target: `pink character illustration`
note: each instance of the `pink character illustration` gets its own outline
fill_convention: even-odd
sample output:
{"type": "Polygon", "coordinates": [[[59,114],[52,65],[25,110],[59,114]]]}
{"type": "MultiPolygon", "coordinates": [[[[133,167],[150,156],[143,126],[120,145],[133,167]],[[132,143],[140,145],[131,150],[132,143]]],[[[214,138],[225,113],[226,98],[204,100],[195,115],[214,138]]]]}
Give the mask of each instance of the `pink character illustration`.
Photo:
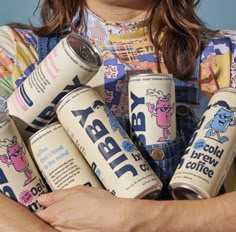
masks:
{"type": "Polygon", "coordinates": [[[6,138],[4,140],[0,140],[0,147],[5,146],[7,149],[7,154],[0,155],[0,160],[4,163],[8,165],[13,165],[13,166],[17,172],[24,172],[24,173],[27,178],[24,183],[26,185],[30,183],[32,179],[32,171],[28,168],[29,164],[24,151],[23,147],[17,142],[17,138],[14,136],[12,140],[10,140],[6,138]]]}
{"type": "Polygon", "coordinates": [[[172,103],[171,105],[170,97],[171,99],[171,94],[169,93],[166,95],[164,95],[162,91],[156,91],[156,89],[148,89],[146,95],[153,96],[157,97],[156,105],[156,109],[154,104],[149,102],[147,103],[146,104],[148,108],[148,110],[151,114],[151,115],[156,117],[156,123],[158,127],[162,128],[163,132],[163,137],[160,137],[157,141],[164,142],[168,140],[168,136],[170,133],[168,129],[171,125],[171,116],[173,115],[175,107],[175,103],[172,103]],[[161,97],[160,95],[161,93],[161,97]]]}

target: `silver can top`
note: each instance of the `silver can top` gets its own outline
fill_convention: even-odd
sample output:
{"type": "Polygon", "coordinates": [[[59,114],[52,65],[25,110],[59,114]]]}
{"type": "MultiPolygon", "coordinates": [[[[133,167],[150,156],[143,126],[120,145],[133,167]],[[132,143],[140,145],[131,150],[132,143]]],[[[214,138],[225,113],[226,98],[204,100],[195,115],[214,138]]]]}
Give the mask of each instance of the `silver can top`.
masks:
{"type": "Polygon", "coordinates": [[[88,65],[94,68],[98,68],[97,69],[102,65],[102,59],[98,50],[95,46],[94,46],[87,40],[78,34],[72,33],[68,35],[67,36],[66,41],[71,49],[78,57],[80,59],[88,65]]]}
{"type": "Polygon", "coordinates": [[[85,86],[81,86],[76,88],[69,92],[64,96],[63,96],[57,104],[55,108],[55,112],[58,113],[58,111],[63,104],[63,102],[67,101],[65,100],[67,99],[76,92],[82,91],[82,90],[86,89],[90,90],[88,89],[92,89],[92,87],[87,85],[83,85],[85,86]]]}
{"type": "MultiPolygon", "coordinates": [[[[53,122],[45,126],[41,129],[36,132],[31,136],[30,136],[26,142],[26,144],[27,144],[38,137],[42,136],[40,135],[42,134],[46,131],[48,131],[51,127],[55,126],[59,126],[62,127],[62,126],[59,121],[54,121],[56,122],[53,122]]],[[[47,133],[52,133],[50,132],[49,132],[47,133]]]]}
{"type": "Polygon", "coordinates": [[[131,72],[130,76],[132,80],[133,77],[141,77],[139,78],[146,77],[168,77],[173,78],[173,75],[169,73],[159,73],[147,72],[143,73],[143,72],[141,73],[136,73],[132,74],[131,72]]]}
{"type": "Polygon", "coordinates": [[[206,199],[210,197],[208,196],[202,192],[198,189],[193,186],[188,185],[178,183],[180,184],[174,184],[170,186],[169,185],[169,190],[172,196],[175,200],[193,200],[206,199]]]}
{"type": "Polygon", "coordinates": [[[219,90],[215,93],[222,92],[229,92],[236,93],[236,89],[232,87],[226,87],[218,89],[219,90]]]}
{"type": "Polygon", "coordinates": [[[152,81],[159,80],[167,80],[173,82],[174,82],[173,75],[171,74],[154,73],[152,73],[146,72],[148,73],[142,73],[130,74],[129,84],[134,83],[136,84],[137,81],[147,81],[154,80],[152,81]]]}

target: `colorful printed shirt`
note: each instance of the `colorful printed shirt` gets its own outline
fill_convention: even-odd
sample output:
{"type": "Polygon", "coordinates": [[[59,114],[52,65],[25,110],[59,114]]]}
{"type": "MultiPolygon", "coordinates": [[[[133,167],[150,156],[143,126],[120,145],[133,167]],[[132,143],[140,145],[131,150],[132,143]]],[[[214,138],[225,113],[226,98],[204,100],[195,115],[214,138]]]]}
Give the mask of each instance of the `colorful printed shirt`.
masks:
{"type": "Polygon", "coordinates": [[[32,33],[25,31],[16,31],[6,26],[0,28],[0,96],[9,96],[14,90],[34,69],[37,63],[37,39],[32,33]]]}

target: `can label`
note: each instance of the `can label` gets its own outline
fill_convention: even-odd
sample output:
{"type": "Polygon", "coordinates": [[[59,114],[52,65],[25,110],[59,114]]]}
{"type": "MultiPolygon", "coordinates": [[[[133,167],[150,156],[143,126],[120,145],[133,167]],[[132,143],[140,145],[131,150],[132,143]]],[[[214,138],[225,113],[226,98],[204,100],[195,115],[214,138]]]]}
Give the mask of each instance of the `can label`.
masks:
{"type": "Polygon", "coordinates": [[[27,207],[32,211],[38,211],[42,209],[42,206],[38,204],[37,200],[38,196],[44,193],[47,193],[48,191],[33,161],[30,156],[24,143],[13,121],[9,118],[0,123],[0,188],[3,193],[7,195],[14,200],[17,201],[27,207]]]}
{"type": "Polygon", "coordinates": [[[27,146],[29,150],[40,170],[50,186],[52,190],[64,189],[78,185],[83,185],[95,187],[100,188],[104,188],[100,182],[91,168],[69,136],[65,130],[59,122],[55,122],[38,131],[38,132],[31,137],[27,143],[27,146]]]}
{"type": "MultiPolygon", "coordinates": [[[[236,100],[236,91],[231,88],[222,89],[212,96],[207,108],[199,123],[198,127],[191,140],[190,143],[183,156],[170,183],[171,190],[174,196],[175,194],[175,189],[182,185],[186,186],[188,189],[191,188],[199,193],[201,198],[206,198],[213,197],[217,195],[224,180],[227,174],[235,156],[234,150],[235,148],[236,122],[235,114],[236,110],[235,104],[236,100]]],[[[184,195],[184,187],[183,188],[183,193],[180,195],[184,195]]]]}
{"type": "Polygon", "coordinates": [[[148,73],[149,74],[143,74],[132,76],[129,82],[129,115],[131,127],[132,140],[135,136],[142,145],[152,145],[158,142],[165,142],[176,138],[176,127],[175,104],[175,87],[172,75],[148,73]]]}
{"type": "Polygon", "coordinates": [[[59,42],[55,48],[51,51],[29,76],[15,91],[7,100],[7,105],[9,113],[13,118],[24,140],[26,140],[34,133],[52,121],[55,116],[55,107],[59,100],[70,91],[78,87],[87,83],[97,72],[101,64],[100,58],[97,52],[88,42],[78,35],[70,34],[59,42]]]}
{"type": "Polygon", "coordinates": [[[59,120],[71,137],[97,175],[107,190],[119,197],[138,198],[143,198],[152,193],[155,198],[160,192],[162,185],[159,179],[139,152],[111,112],[105,105],[101,98],[92,88],[87,87],[77,89],[65,96],[59,103],[56,111],[59,120]]]}

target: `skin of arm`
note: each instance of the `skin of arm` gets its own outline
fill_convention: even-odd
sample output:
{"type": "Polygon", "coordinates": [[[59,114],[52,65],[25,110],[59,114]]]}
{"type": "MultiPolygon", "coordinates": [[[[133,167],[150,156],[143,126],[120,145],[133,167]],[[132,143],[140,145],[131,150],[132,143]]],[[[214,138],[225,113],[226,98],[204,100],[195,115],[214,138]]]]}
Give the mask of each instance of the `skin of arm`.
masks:
{"type": "Polygon", "coordinates": [[[44,222],[34,214],[28,210],[25,206],[23,206],[1,193],[0,194],[0,206],[2,210],[0,212],[0,231],[23,232],[21,231],[28,232],[40,232],[44,231],[51,232],[56,232],[57,230],[53,228],[44,222]]]}
{"type": "Polygon", "coordinates": [[[39,203],[47,208],[37,213],[37,215],[60,231],[69,232],[75,231],[92,232],[141,232],[145,231],[152,232],[186,232],[200,232],[209,232],[236,231],[236,193],[230,193],[214,198],[205,200],[185,201],[161,201],[130,199],[119,198],[112,195],[108,192],[104,190],[96,189],[90,187],[79,186],[69,189],[56,191],[52,193],[46,194],[39,197],[39,203]]]}

